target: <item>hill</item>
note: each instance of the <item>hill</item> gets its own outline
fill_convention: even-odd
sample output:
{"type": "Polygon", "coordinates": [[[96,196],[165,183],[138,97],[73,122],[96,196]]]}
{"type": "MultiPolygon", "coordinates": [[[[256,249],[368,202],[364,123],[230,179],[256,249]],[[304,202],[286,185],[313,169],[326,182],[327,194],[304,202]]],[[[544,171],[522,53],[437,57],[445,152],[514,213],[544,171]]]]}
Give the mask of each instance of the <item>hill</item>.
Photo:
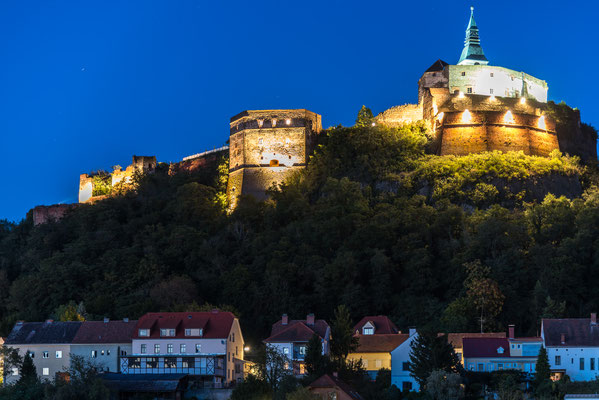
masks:
{"type": "Polygon", "coordinates": [[[431,139],[423,124],[394,128],[373,127],[333,128],[324,133],[308,167],[271,192],[271,199],[263,204],[244,197],[232,215],[225,212],[226,162],[194,173],[182,172],[172,176],[161,166],[153,175],[138,176],[138,190],[74,209],[63,220],[34,227],[30,216],[19,224],[3,222],[0,226],[0,336],[7,333],[16,319],[39,320],[64,317],[69,304],[88,317],[136,318],[146,312],[205,308],[214,305],[238,311],[246,337],[255,343],[265,337],[271,324],[284,312],[295,318],[312,311],[320,318],[331,318],[336,304],[346,304],[356,320],[364,315],[388,314],[400,327],[433,325],[451,330],[475,330],[479,326],[477,304],[469,288],[474,271],[495,284],[499,293],[494,313],[485,316],[486,329],[501,329],[514,322],[524,332],[536,333],[541,315],[583,316],[599,308],[599,301],[592,295],[597,271],[595,252],[599,245],[599,199],[595,167],[582,165],[578,159],[554,152],[549,158],[526,156],[521,153],[485,153],[460,157],[427,155],[431,139]]]}

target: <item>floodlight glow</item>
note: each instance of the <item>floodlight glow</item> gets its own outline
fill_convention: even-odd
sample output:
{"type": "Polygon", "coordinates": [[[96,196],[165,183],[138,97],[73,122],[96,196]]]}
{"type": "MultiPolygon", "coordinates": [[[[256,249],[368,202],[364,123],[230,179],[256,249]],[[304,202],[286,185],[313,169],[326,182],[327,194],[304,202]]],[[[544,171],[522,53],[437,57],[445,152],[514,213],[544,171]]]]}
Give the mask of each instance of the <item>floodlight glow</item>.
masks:
{"type": "Polygon", "coordinates": [[[504,118],[504,122],[510,124],[516,123],[513,115],[511,111],[512,110],[508,110],[505,115],[504,118]]]}
{"type": "Polygon", "coordinates": [[[546,127],[545,116],[541,116],[538,121],[538,128],[545,130],[546,130],[546,127]]]}
{"type": "Polygon", "coordinates": [[[467,109],[463,111],[462,116],[462,122],[465,123],[469,123],[472,121],[472,117],[471,114],[468,109],[467,109]]]}

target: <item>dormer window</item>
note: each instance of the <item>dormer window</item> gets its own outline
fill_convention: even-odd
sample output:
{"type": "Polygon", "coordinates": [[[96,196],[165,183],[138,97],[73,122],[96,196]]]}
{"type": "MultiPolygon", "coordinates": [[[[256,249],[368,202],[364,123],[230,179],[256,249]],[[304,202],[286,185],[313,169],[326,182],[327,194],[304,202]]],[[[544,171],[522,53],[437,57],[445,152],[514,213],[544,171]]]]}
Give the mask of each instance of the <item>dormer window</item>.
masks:
{"type": "Polygon", "coordinates": [[[139,329],[139,331],[138,335],[141,337],[149,337],[150,335],[150,330],[148,329],[139,329]]]}
{"type": "Polygon", "coordinates": [[[199,337],[203,336],[203,329],[185,329],[185,336],[194,336],[196,337],[201,336],[199,337]]]}
{"type": "Polygon", "coordinates": [[[160,332],[160,336],[163,337],[171,337],[175,336],[175,329],[161,329],[160,332]]]}
{"type": "Polygon", "coordinates": [[[502,354],[504,353],[504,349],[502,347],[498,347],[500,348],[497,348],[497,352],[498,354],[502,354]]]}
{"type": "Polygon", "coordinates": [[[373,335],[374,333],[374,328],[372,327],[366,327],[366,325],[363,329],[363,335],[373,335]]]}

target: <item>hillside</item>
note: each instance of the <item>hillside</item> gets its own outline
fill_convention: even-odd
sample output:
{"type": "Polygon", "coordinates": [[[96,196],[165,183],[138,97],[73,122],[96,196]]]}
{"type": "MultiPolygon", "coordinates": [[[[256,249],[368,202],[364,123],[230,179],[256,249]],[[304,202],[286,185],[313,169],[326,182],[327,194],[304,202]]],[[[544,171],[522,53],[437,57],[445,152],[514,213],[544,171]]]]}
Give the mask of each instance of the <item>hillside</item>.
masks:
{"type": "Polygon", "coordinates": [[[599,192],[594,167],[581,165],[577,159],[554,153],[548,158],[526,156],[521,153],[486,153],[461,157],[427,155],[430,138],[422,124],[398,128],[362,127],[330,129],[321,135],[321,141],[307,169],[280,188],[273,188],[272,199],[264,204],[245,198],[230,216],[225,211],[226,168],[207,168],[195,173],[181,172],[173,176],[159,168],[155,174],[139,177],[138,191],[77,208],[60,221],[34,227],[30,217],[16,225],[4,221],[0,227],[0,336],[7,333],[16,319],[42,320],[52,316],[58,318],[65,305],[74,304],[90,318],[136,318],[148,311],[194,309],[215,305],[238,311],[246,338],[257,344],[283,312],[295,318],[312,311],[320,318],[331,318],[336,304],[347,304],[356,320],[364,315],[388,314],[400,327],[433,325],[451,330],[476,330],[478,325],[476,306],[464,285],[468,266],[476,265],[496,283],[504,299],[494,314],[485,316],[487,329],[502,329],[513,322],[524,332],[536,333],[541,315],[585,315],[599,308],[599,301],[592,296],[599,243],[599,192]]]}

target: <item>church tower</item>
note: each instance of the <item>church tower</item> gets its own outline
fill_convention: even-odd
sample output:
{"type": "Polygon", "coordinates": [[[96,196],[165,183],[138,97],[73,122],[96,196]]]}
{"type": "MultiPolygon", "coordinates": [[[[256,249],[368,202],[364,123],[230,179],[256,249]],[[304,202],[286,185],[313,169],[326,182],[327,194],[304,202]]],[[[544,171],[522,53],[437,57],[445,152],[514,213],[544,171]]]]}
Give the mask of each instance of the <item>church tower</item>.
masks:
{"type": "Polygon", "coordinates": [[[471,7],[471,14],[469,23],[466,31],[466,35],[464,47],[458,65],[487,65],[489,62],[485,56],[482,48],[480,44],[479,31],[473,16],[474,7],[471,7]]]}

